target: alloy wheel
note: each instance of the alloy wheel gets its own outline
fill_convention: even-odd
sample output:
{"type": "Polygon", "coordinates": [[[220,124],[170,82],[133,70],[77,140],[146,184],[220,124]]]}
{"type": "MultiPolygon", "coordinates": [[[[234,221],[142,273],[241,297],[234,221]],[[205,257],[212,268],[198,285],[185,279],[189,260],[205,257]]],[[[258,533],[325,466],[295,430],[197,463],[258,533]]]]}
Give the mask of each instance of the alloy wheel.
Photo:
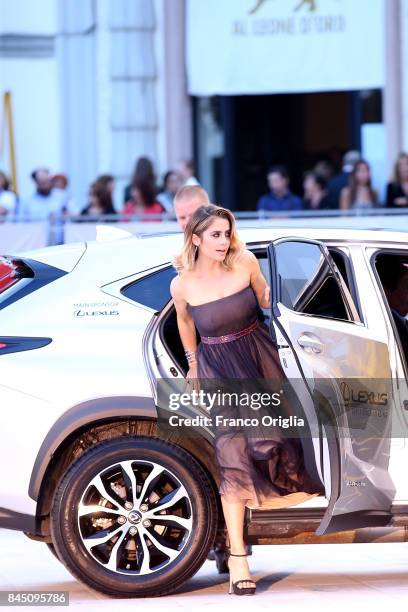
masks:
{"type": "Polygon", "coordinates": [[[94,559],[105,568],[118,573],[140,576],[155,573],[175,561],[186,545],[192,533],[193,519],[192,505],[187,491],[176,475],[166,468],[154,462],[136,459],[118,462],[106,468],[95,476],[84,489],[78,509],[78,527],[83,546],[94,559]]]}

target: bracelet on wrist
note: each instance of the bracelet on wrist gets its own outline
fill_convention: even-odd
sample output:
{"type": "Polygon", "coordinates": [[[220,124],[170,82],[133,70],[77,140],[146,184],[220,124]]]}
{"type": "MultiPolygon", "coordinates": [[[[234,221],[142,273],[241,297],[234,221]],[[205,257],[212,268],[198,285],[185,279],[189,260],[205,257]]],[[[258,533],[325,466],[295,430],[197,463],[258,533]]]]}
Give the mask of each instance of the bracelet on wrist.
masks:
{"type": "Polygon", "coordinates": [[[187,350],[189,349],[185,350],[185,354],[188,364],[191,365],[195,363],[196,363],[196,351],[194,350],[187,350]]]}

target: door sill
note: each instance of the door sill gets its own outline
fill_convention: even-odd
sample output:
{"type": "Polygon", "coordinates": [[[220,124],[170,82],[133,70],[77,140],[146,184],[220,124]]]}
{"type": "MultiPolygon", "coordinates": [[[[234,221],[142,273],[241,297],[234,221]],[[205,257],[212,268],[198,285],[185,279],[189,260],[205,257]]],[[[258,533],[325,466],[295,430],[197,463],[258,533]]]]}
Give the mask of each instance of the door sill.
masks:
{"type": "MultiPolygon", "coordinates": [[[[287,523],[310,521],[319,523],[323,517],[328,505],[328,499],[322,496],[313,498],[295,506],[281,509],[255,510],[247,509],[248,524],[255,523],[266,523],[270,522],[287,523]]],[[[401,502],[394,502],[391,507],[390,516],[392,526],[408,526],[408,500],[401,502]]]]}

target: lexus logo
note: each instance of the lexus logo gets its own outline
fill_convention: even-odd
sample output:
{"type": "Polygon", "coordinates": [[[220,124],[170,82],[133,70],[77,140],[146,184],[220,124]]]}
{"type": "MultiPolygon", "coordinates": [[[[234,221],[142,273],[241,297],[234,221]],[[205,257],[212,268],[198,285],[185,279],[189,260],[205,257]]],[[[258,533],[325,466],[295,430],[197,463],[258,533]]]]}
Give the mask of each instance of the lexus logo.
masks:
{"type": "Polygon", "coordinates": [[[141,514],[137,511],[133,511],[129,513],[128,518],[129,522],[136,524],[140,522],[141,520],[141,514]]]}

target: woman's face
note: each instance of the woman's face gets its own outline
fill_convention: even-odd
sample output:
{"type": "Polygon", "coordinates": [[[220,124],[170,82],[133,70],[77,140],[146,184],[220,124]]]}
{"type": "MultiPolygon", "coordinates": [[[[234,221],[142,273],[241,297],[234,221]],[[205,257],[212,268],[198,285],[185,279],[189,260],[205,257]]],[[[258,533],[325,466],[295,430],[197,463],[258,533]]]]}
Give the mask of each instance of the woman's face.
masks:
{"type": "Polygon", "coordinates": [[[307,176],[304,180],[303,186],[305,194],[306,197],[310,197],[315,193],[316,189],[316,183],[313,177],[314,176],[307,176]]]}
{"type": "MultiPolygon", "coordinates": [[[[401,181],[407,181],[408,179],[408,156],[404,156],[399,160],[398,165],[399,176],[401,181]]],[[[0,182],[0,186],[1,188],[1,184],[0,182]]]]}
{"type": "Polygon", "coordinates": [[[193,243],[199,247],[199,253],[209,258],[219,262],[224,261],[230,246],[230,224],[227,219],[219,218],[215,218],[211,225],[199,236],[193,233],[193,243]]]}
{"type": "Polygon", "coordinates": [[[360,184],[364,184],[364,185],[368,184],[368,183],[370,179],[370,172],[368,166],[365,164],[359,164],[356,169],[355,174],[356,181],[360,184]]]}

